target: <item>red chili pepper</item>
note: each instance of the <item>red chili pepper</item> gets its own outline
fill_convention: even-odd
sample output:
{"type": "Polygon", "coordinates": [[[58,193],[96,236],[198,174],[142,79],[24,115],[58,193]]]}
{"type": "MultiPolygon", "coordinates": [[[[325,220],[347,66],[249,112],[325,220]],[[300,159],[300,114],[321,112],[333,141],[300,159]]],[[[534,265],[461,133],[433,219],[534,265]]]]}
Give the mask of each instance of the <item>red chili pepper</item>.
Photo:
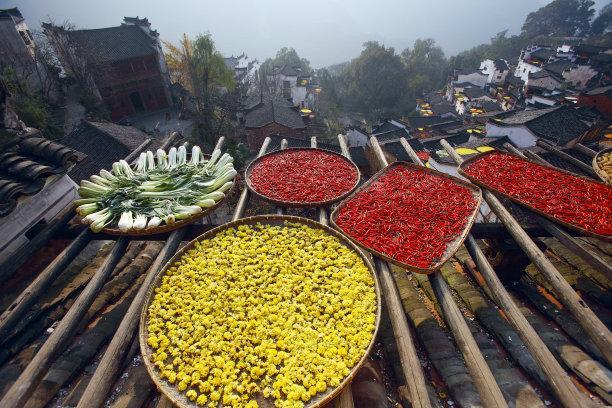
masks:
{"type": "Polygon", "coordinates": [[[281,152],[265,157],[253,166],[250,176],[250,182],[255,191],[264,196],[280,201],[299,203],[305,203],[327,201],[343,195],[353,188],[357,180],[357,174],[355,168],[342,158],[332,154],[315,150],[290,150],[285,152],[281,152]]]}
{"type": "Polygon", "coordinates": [[[495,152],[471,162],[464,170],[470,176],[482,182],[562,221],[601,235],[612,235],[612,188],[598,183],[563,173],[547,167],[538,165],[510,155],[499,152],[495,152]]]}
{"type": "Polygon", "coordinates": [[[441,257],[448,243],[456,238],[463,230],[468,218],[472,214],[477,203],[473,198],[470,190],[463,186],[452,181],[422,170],[409,167],[398,166],[380,177],[367,188],[347,202],[338,213],[336,224],[346,233],[364,245],[407,264],[424,269],[433,266],[441,257]]]}

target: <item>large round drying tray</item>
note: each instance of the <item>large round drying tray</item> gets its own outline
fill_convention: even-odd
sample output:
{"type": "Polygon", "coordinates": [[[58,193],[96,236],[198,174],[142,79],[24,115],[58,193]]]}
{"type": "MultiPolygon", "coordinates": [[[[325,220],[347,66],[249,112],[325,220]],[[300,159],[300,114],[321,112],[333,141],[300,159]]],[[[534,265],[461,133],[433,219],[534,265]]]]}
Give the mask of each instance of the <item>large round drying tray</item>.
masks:
{"type": "MultiPolygon", "coordinates": [[[[160,371],[150,362],[150,357],[153,353],[153,349],[148,344],[148,310],[154,298],[155,289],[159,287],[166,272],[190,250],[194,248],[196,242],[211,238],[230,228],[236,228],[242,225],[255,225],[259,223],[274,226],[283,226],[285,221],[303,224],[313,228],[322,230],[327,234],[338,238],[342,245],[357,253],[369,270],[373,280],[376,297],[376,307],[375,328],[368,346],[358,362],[352,368],[347,376],[343,378],[340,384],[336,388],[328,387],[326,391],[318,393],[304,404],[304,408],[314,408],[323,406],[337,396],[345,386],[350,386],[350,382],[364,362],[372,348],[379,328],[381,316],[381,295],[377,276],[371,263],[364,253],[343,234],[331,228],[311,220],[299,217],[275,215],[265,215],[246,218],[219,226],[207,232],[190,242],[173,256],[159,272],[149,290],[141,313],[139,333],[140,345],[144,363],[151,377],[160,391],[178,407],[185,408],[194,408],[198,407],[195,401],[190,401],[183,392],[178,391],[177,385],[172,385],[160,378],[160,371]]],[[[273,399],[267,399],[259,392],[255,398],[260,408],[274,408],[273,399]]]]}
{"type": "MultiPolygon", "coordinates": [[[[254,160],[250,163],[245,172],[245,182],[250,191],[257,196],[265,200],[280,206],[305,208],[324,207],[342,200],[352,193],[359,185],[360,181],[360,174],[359,169],[356,164],[344,156],[333,151],[317,148],[302,147],[300,148],[291,148],[273,151],[254,160]],[[340,158],[352,167],[355,172],[356,178],[354,185],[349,190],[342,194],[330,199],[322,201],[305,202],[289,201],[283,201],[269,197],[257,191],[253,186],[251,182],[251,174],[254,166],[267,158],[272,156],[286,154],[295,151],[317,151],[332,155],[340,158]]],[[[318,187],[325,189],[326,185],[322,184],[318,187]]]]}
{"type": "MultiPolygon", "coordinates": [[[[140,230],[121,231],[117,226],[103,228],[100,232],[115,236],[145,236],[159,234],[175,230],[193,223],[201,219],[210,214],[226,201],[231,194],[235,185],[235,177],[232,184],[232,186],[225,192],[225,196],[211,207],[202,209],[202,211],[182,220],[178,220],[170,224],[163,224],[156,227],[140,230]]],[[[206,159],[210,159],[212,155],[206,154],[202,154],[206,159]]],[[[188,159],[192,155],[188,154],[188,159]]]]}
{"type": "Polygon", "coordinates": [[[596,156],[593,158],[592,165],[595,171],[599,177],[602,181],[608,184],[612,184],[612,178],[599,166],[598,159],[600,157],[604,154],[607,153],[612,153],[612,146],[611,148],[607,148],[598,152],[596,156]]]}

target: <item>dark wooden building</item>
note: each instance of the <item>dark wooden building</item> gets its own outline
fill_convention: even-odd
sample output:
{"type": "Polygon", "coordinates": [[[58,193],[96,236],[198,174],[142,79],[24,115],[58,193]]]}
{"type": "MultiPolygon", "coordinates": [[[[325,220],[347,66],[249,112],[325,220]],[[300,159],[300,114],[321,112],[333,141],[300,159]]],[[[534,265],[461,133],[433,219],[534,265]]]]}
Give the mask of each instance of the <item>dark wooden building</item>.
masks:
{"type": "Polygon", "coordinates": [[[123,26],[86,30],[64,30],[57,27],[46,25],[46,32],[51,34],[50,38],[66,70],[70,75],[77,68],[82,70],[81,75],[86,74],[95,84],[95,92],[109,109],[112,121],[143,111],[152,111],[164,108],[171,104],[168,73],[157,32],[150,29],[150,24],[147,19],[125,18],[123,26]]]}

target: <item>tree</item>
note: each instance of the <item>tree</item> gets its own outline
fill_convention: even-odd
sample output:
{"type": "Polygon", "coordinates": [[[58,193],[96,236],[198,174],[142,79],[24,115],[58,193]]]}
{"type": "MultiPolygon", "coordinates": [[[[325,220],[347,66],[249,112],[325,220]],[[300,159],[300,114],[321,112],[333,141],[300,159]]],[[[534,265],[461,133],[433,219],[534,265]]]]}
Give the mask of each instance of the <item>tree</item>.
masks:
{"type": "Polygon", "coordinates": [[[345,80],[348,87],[345,98],[347,107],[360,111],[372,119],[390,115],[399,114],[404,108],[406,92],[406,70],[400,56],[394,53],[394,49],[390,47],[386,48],[374,41],[370,41],[363,44],[364,49],[359,57],[353,60],[345,72],[345,80]]]}
{"type": "Polygon", "coordinates": [[[594,0],[556,0],[528,15],[522,28],[522,32],[527,38],[532,39],[540,35],[556,37],[562,37],[583,35],[589,32],[590,26],[590,21],[594,14],[595,10],[593,8],[594,0]]]}
{"type": "Polygon", "coordinates": [[[612,2],[610,2],[601,9],[598,15],[594,20],[591,26],[591,33],[597,35],[604,34],[612,30],[612,2]]]}
{"type": "Polygon", "coordinates": [[[408,79],[408,91],[412,94],[417,97],[425,90],[439,89],[444,85],[446,77],[446,65],[447,61],[441,48],[435,45],[435,40],[430,37],[425,39],[417,39],[414,43],[412,49],[407,48],[402,53],[402,59],[406,67],[408,79]]]}
{"type": "MultiPolygon", "coordinates": [[[[164,42],[167,51],[165,55],[172,81],[178,82],[192,93],[198,102],[198,116],[199,122],[196,127],[199,140],[211,142],[226,122],[225,121],[228,117],[227,113],[232,108],[216,110],[218,102],[225,104],[227,98],[223,97],[225,91],[233,91],[235,87],[234,75],[231,69],[227,67],[222,56],[215,48],[214,43],[210,34],[198,35],[193,42],[184,34],[182,39],[177,46],[164,42]]],[[[233,104],[227,102],[228,107],[233,104]]]]}
{"type": "Polygon", "coordinates": [[[308,59],[300,57],[294,48],[283,47],[276,53],[276,57],[273,59],[269,58],[265,60],[260,69],[264,73],[272,73],[273,67],[286,65],[295,66],[300,66],[304,75],[309,75],[313,72],[308,59]]]}

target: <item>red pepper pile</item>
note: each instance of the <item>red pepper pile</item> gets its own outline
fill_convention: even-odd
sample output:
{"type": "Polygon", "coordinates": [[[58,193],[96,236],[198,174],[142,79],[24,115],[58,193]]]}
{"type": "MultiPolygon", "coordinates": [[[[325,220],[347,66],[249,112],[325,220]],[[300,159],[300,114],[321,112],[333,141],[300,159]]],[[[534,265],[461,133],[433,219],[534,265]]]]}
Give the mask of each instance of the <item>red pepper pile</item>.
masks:
{"type": "Polygon", "coordinates": [[[335,222],[343,231],[362,244],[406,264],[425,269],[432,266],[439,261],[449,242],[461,234],[477,203],[469,189],[452,181],[418,169],[398,166],[381,176],[366,189],[354,197],[341,208],[335,222]]]}
{"type": "Polygon", "coordinates": [[[516,157],[501,153],[492,153],[470,163],[464,170],[468,175],[535,208],[553,216],[565,222],[576,225],[592,232],[603,235],[612,235],[612,188],[580,178],[565,174],[546,167],[531,163],[516,157]]]}
{"type": "Polygon", "coordinates": [[[326,201],[336,198],[348,192],[354,187],[357,180],[356,169],[345,160],[336,155],[316,150],[291,150],[270,155],[259,160],[253,167],[250,176],[251,187],[260,194],[274,200],[297,203],[306,203],[326,201]]]}

